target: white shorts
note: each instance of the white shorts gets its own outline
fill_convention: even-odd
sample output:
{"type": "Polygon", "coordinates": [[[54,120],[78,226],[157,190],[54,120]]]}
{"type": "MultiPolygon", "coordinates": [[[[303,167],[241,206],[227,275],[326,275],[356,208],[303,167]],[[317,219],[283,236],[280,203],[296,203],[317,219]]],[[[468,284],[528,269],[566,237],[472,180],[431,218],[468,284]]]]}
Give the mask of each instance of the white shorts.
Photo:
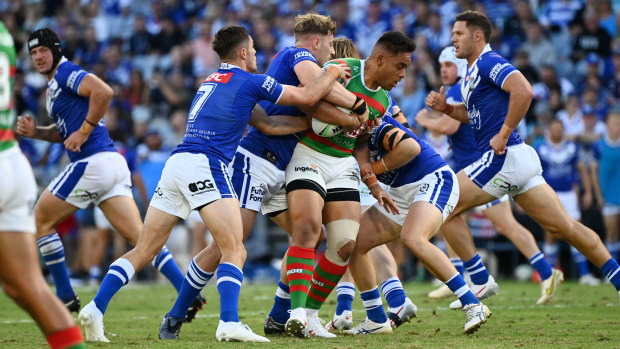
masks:
{"type": "Polygon", "coordinates": [[[167,160],[150,205],[172,215],[186,219],[192,210],[202,207],[216,200],[223,198],[237,198],[228,174],[228,165],[218,159],[208,157],[204,154],[182,153],[175,153],[167,160]]]}
{"type": "Polygon", "coordinates": [[[387,212],[384,207],[375,202],[374,206],[380,212],[396,223],[402,226],[409,212],[410,206],[414,203],[420,201],[429,202],[439,209],[443,216],[443,222],[457,205],[459,197],[459,187],[456,175],[448,165],[428,174],[418,181],[395,188],[386,186],[386,191],[393,199],[400,212],[396,215],[387,212]]]}
{"type": "Polygon", "coordinates": [[[286,197],[286,192],[284,188],[285,182],[285,172],[279,169],[269,161],[258,156],[239,146],[233,160],[230,165],[229,170],[232,175],[232,183],[239,198],[241,207],[258,212],[260,208],[263,214],[284,211],[288,209],[286,197]]]}
{"type": "Polygon", "coordinates": [[[355,201],[359,201],[359,195],[360,171],[356,160],[353,156],[340,158],[320,153],[312,149],[301,143],[298,143],[295,149],[290,162],[286,169],[286,180],[287,192],[297,189],[309,189],[314,190],[320,194],[328,201],[350,200],[355,201]],[[352,198],[353,193],[357,198],[352,198]]]}
{"type": "MultiPolygon", "coordinates": [[[[360,198],[360,203],[362,207],[366,207],[374,205],[377,201],[371,193],[370,189],[362,182],[361,181],[359,186],[360,198]]],[[[385,191],[385,187],[380,181],[380,183],[384,189],[385,191]]]]}
{"type": "Polygon", "coordinates": [[[602,210],[602,214],[603,216],[620,215],[620,206],[615,205],[611,204],[605,204],[602,210]]]}
{"type": "Polygon", "coordinates": [[[87,208],[91,202],[97,205],[109,198],[117,196],[122,196],[133,197],[132,190],[131,175],[126,161],[123,156],[116,152],[100,152],[76,162],[71,163],[49,184],[48,189],[56,196],[68,203],[82,209],[87,208]]]}
{"type": "Polygon", "coordinates": [[[33,211],[37,193],[37,186],[32,169],[27,159],[23,154],[18,146],[16,145],[0,153],[0,231],[13,231],[20,232],[35,233],[36,229],[33,211]]]}
{"type": "Polygon", "coordinates": [[[99,207],[95,207],[93,211],[93,218],[95,226],[99,229],[107,230],[109,229],[113,229],[112,225],[99,207]]]}
{"type": "Polygon", "coordinates": [[[579,221],[581,218],[581,213],[577,194],[573,190],[569,191],[556,192],[562,204],[570,217],[574,219],[579,221]]]}
{"type": "Polygon", "coordinates": [[[493,150],[486,151],[480,159],[466,167],[464,171],[472,181],[486,192],[498,198],[507,194],[511,197],[522,193],[538,185],[545,183],[542,173],[542,167],[538,156],[535,150],[530,146],[524,143],[516,145],[508,146],[505,154],[501,156],[496,155],[493,150]]]}

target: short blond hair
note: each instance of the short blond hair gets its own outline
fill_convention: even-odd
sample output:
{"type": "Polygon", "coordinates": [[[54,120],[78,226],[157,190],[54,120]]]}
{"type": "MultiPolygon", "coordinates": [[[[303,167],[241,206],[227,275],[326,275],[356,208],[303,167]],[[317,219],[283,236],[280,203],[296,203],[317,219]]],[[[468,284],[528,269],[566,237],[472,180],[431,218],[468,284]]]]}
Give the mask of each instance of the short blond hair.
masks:
{"type": "Polygon", "coordinates": [[[345,37],[338,37],[333,40],[334,56],[333,54],[332,59],[341,58],[352,58],[359,59],[360,57],[357,49],[353,42],[349,38],[345,37]]]}
{"type": "Polygon", "coordinates": [[[314,13],[305,14],[297,15],[295,18],[294,32],[296,39],[301,35],[310,34],[315,34],[324,35],[335,34],[336,30],[336,25],[331,17],[314,13]]]}

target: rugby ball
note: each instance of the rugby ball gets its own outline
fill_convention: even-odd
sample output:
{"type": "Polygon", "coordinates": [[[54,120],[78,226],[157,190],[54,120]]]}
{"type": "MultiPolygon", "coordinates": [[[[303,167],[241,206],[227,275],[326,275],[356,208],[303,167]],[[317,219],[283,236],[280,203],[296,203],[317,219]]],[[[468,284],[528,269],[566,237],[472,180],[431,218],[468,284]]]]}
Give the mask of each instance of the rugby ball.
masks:
{"type": "MultiPolygon", "coordinates": [[[[315,118],[312,118],[312,129],[314,133],[322,137],[331,137],[339,134],[343,131],[343,127],[338,125],[331,124],[323,122],[315,118]]],[[[338,109],[347,114],[351,114],[351,110],[337,106],[338,109]]]]}

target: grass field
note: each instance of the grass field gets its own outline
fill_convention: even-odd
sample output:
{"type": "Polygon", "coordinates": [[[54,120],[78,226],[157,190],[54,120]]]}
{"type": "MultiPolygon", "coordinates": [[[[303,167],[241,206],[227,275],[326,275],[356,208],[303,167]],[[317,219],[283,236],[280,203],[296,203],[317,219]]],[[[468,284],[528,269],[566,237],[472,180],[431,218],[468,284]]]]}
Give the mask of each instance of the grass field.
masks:
{"type": "MultiPolygon", "coordinates": [[[[161,317],[170,309],[177,294],[169,285],[140,285],[124,288],[111,302],[105,318],[106,334],[111,344],[91,344],[90,347],[120,348],[192,348],[265,346],[281,348],[473,348],[555,347],[560,348],[620,348],[620,307],[617,294],[612,286],[589,287],[567,282],[560,288],[553,304],[543,307],[534,305],[540,291],[537,284],[500,281],[500,294],[486,301],[493,314],[487,323],[474,335],[463,335],[464,313],[447,309],[449,301],[433,301],[424,296],[434,287],[429,284],[405,284],[406,292],[420,308],[419,318],[398,328],[393,334],[357,337],[341,336],[335,339],[300,339],[285,337],[271,337],[271,344],[217,343],[215,337],[215,330],[218,320],[219,303],[216,288],[211,284],[203,291],[209,302],[193,322],[182,327],[180,341],[161,341],[157,337],[161,317]]],[[[28,315],[2,294],[0,298],[0,348],[24,348],[43,347],[46,341],[28,315]]],[[[275,289],[273,285],[243,285],[240,298],[241,320],[249,325],[256,332],[262,334],[263,321],[271,306],[275,289]]],[[[331,319],[335,308],[335,298],[333,294],[321,311],[323,319],[331,319]]],[[[84,305],[94,297],[95,290],[91,288],[78,288],[78,293],[84,305]]],[[[362,320],[365,314],[358,295],[354,304],[354,317],[356,322],[362,320]]]]}

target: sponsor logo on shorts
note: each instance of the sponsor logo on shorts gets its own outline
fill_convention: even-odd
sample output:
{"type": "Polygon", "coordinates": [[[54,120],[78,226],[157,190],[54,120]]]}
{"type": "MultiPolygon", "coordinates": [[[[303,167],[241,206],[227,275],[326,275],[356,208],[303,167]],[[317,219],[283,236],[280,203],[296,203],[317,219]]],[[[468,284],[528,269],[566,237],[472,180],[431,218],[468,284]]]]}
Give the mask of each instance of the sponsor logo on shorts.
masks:
{"type": "Polygon", "coordinates": [[[195,195],[197,194],[201,194],[207,192],[214,191],[214,184],[208,179],[206,179],[201,181],[197,181],[188,185],[188,189],[195,195]]]}
{"type": "Polygon", "coordinates": [[[294,169],[295,172],[304,172],[302,173],[308,172],[312,172],[316,174],[318,174],[317,166],[313,164],[309,165],[311,166],[295,166],[294,169]]]}
{"type": "Polygon", "coordinates": [[[257,187],[254,187],[256,186],[251,187],[250,191],[249,200],[257,202],[262,202],[263,199],[266,192],[265,188],[261,185],[257,187]]]}
{"type": "Polygon", "coordinates": [[[162,191],[161,187],[158,186],[155,191],[155,194],[160,197],[163,197],[163,189],[162,191]]]}
{"type": "Polygon", "coordinates": [[[90,200],[94,200],[98,197],[99,193],[92,193],[86,190],[82,189],[78,189],[74,190],[73,195],[78,199],[84,201],[90,200]]]}
{"type": "Polygon", "coordinates": [[[517,186],[510,183],[501,178],[497,177],[493,179],[492,183],[497,187],[502,190],[504,190],[510,192],[517,190],[518,188],[517,186]]]}
{"type": "Polygon", "coordinates": [[[426,193],[428,190],[430,186],[428,183],[425,183],[420,187],[419,192],[422,193],[426,193]]]}

